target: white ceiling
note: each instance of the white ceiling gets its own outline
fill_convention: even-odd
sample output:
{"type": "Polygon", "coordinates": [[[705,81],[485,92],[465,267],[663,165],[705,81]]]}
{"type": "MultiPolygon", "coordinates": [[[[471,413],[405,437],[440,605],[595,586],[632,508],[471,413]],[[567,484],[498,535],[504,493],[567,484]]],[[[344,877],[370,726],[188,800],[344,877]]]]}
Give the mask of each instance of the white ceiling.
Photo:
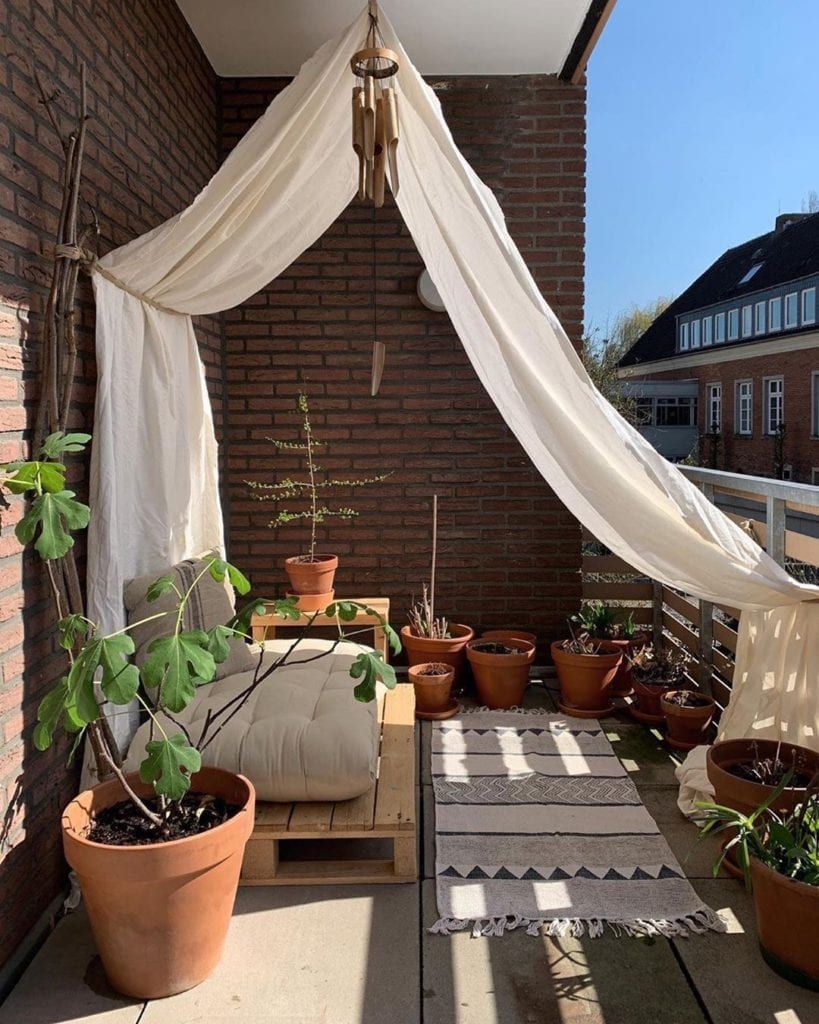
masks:
{"type": "MultiPolygon", "coordinates": [[[[561,69],[589,8],[590,0],[385,0],[381,7],[389,17],[413,61],[422,73],[432,75],[556,73],[561,69]]],[[[294,75],[300,66],[323,42],[340,32],[364,8],[364,0],[176,0],[218,75],[225,77],[294,75]]]]}

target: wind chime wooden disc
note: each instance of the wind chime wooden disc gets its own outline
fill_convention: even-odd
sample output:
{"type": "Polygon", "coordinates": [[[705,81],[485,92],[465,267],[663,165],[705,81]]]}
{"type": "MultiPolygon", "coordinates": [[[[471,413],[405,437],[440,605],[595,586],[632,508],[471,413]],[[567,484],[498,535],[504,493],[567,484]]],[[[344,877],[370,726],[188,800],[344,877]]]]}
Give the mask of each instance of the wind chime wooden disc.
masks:
{"type": "Polygon", "coordinates": [[[399,66],[397,54],[390,49],[383,47],[367,47],[355,53],[351,60],[351,68],[356,77],[369,77],[380,79],[391,77],[397,73],[399,66]]]}

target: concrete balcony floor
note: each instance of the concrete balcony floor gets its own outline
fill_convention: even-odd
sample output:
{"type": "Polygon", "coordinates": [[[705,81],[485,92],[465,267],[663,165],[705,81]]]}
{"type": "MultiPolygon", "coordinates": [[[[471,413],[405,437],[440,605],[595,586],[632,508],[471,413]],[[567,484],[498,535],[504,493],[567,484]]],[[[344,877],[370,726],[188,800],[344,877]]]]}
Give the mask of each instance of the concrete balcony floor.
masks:
{"type": "MultiPolygon", "coordinates": [[[[599,1024],[814,1024],[819,1020],[819,997],[780,980],[763,963],[756,944],[752,903],[741,884],[727,877],[711,878],[714,844],[698,844],[696,829],[682,819],[676,807],[675,763],[653,735],[622,712],[604,721],[613,745],[697,890],[728,921],[728,933],[669,940],[604,937],[595,940],[534,938],[515,932],[496,939],[472,939],[466,932],[445,938],[425,931],[436,919],[434,879],[434,811],[429,772],[429,724],[418,727],[419,762],[420,881],[412,885],[241,888],[223,961],[211,978],[194,990],[168,999],[144,1003],[124,1000],[108,988],[82,910],[63,918],[0,1011],[0,1024],[348,1024],[540,1024],[559,1021],[599,1024]]],[[[548,688],[535,683],[526,702],[530,706],[554,708],[548,688]]]]}

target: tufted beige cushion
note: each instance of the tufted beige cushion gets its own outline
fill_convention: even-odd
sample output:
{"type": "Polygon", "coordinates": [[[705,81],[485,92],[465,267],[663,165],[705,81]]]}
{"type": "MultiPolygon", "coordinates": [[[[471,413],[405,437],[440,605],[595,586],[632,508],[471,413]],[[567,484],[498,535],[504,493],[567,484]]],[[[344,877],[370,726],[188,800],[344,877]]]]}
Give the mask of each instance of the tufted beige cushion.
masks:
{"type": "MultiPolygon", "coordinates": [[[[292,662],[275,671],[260,687],[203,753],[203,763],[246,775],[256,788],[259,801],[335,801],[354,797],[366,792],[375,781],[379,738],[375,702],[365,704],[355,700],[349,667],[361,647],[343,641],[332,654],[306,664],[297,663],[329,649],[331,641],[307,638],[299,647],[292,662]]],[[[248,686],[254,674],[243,673],[200,687],[194,700],[176,719],[186,725],[194,742],[198,740],[209,707],[218,707],[248,686]]],[[[130,746],[126,764],[132,771],[144,757],[144,746],[148,736],[148,723],[141,726],[130,746]]],[[[266,660],[287,649],[292,640],[276,639],[265,643],[266,660]]],[[[170,733],[180,730],[168,721],[170,733]]]]}

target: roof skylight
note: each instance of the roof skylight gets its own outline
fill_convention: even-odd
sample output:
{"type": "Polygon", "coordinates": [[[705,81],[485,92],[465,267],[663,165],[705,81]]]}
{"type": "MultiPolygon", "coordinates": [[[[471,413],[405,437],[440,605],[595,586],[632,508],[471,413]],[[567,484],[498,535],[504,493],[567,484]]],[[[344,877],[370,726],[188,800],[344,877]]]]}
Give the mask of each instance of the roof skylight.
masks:
{"type": "Polygon", "coordinates": [[[764,260],[752,265],[742,278],[739,280],[738,285],[743,285],[751,281],[751,280],[757,273],[764,264],[764,260]]]}

